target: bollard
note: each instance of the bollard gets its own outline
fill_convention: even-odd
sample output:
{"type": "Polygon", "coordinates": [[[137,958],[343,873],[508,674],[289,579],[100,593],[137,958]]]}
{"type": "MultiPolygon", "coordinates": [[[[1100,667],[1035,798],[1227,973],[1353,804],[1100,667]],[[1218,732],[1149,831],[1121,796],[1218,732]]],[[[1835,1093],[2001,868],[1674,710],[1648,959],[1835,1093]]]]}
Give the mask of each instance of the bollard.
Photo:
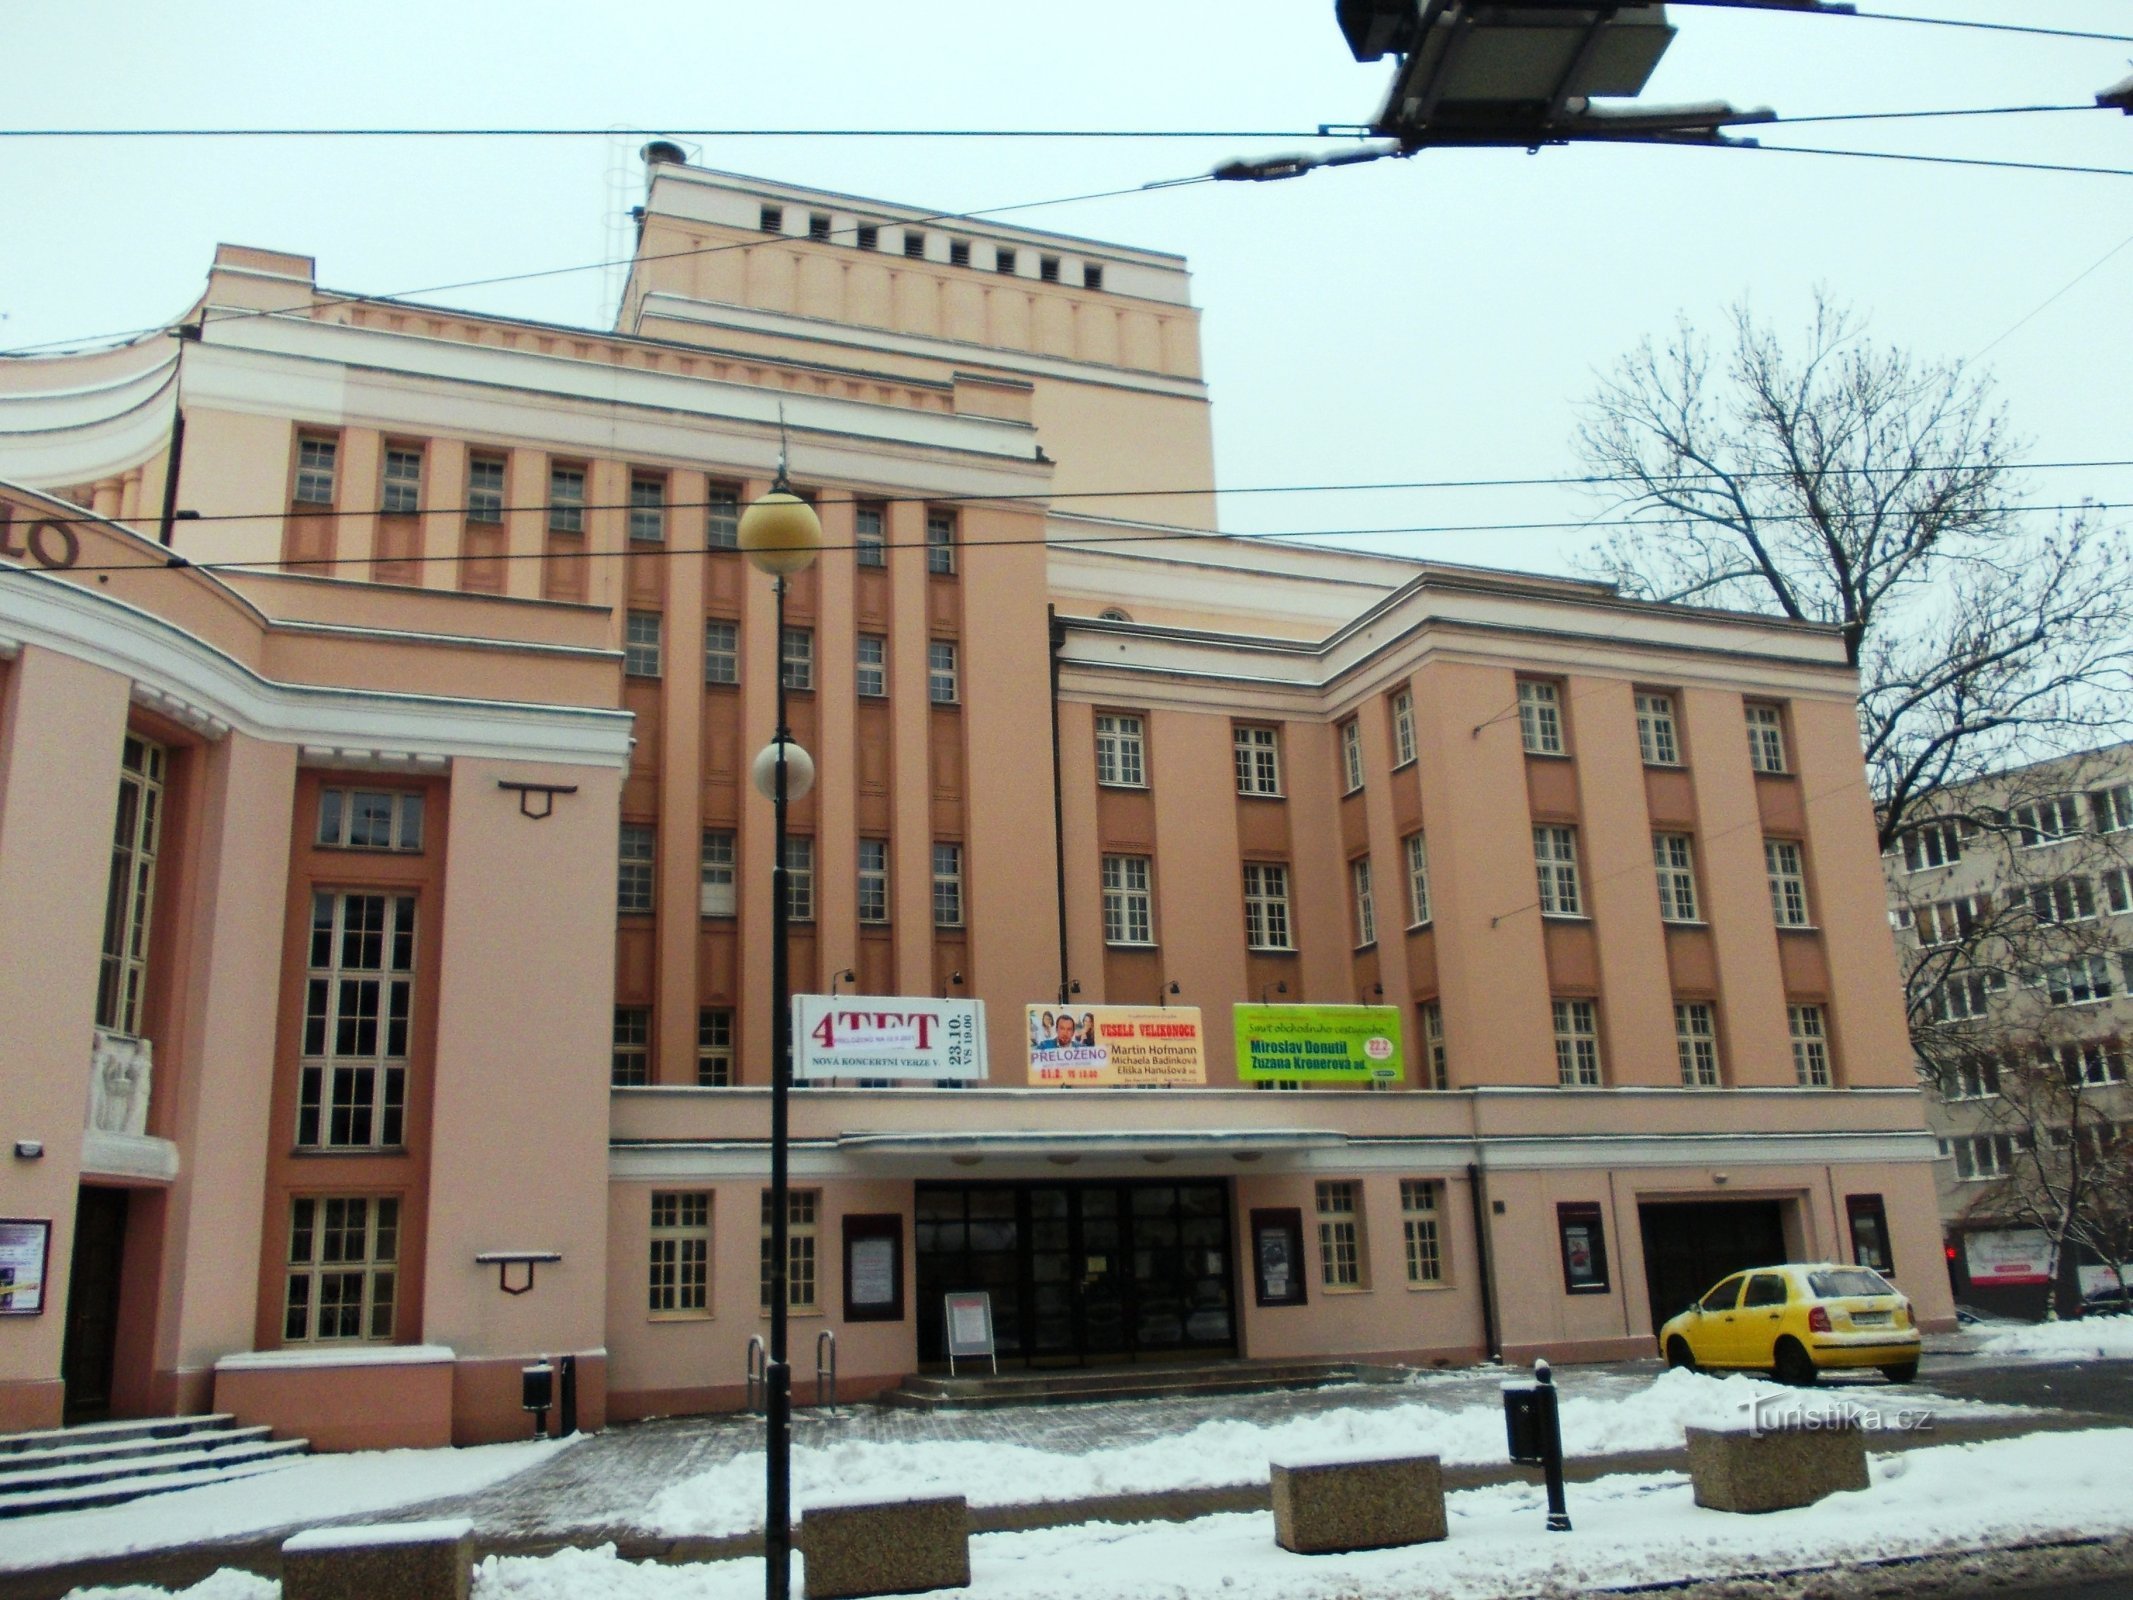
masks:
{"type": "Polygon", "coordinates": [[[1537,1359],[1533,1384],[1504,1384],[1503,1391],[1509,1453],[1514,1462],[1542,1467],[1548,1500],[1547,1531],[1572,1531],[1565,1500],[1558,1395],[1547,1361],[1537,1359]]]}
{"type": "Polygon", "coordinates": [[[560,1360],[558,1437],[570,1437],[578,1431],[577,1410],[577,1356],[565,1354],[560,1360]]]}

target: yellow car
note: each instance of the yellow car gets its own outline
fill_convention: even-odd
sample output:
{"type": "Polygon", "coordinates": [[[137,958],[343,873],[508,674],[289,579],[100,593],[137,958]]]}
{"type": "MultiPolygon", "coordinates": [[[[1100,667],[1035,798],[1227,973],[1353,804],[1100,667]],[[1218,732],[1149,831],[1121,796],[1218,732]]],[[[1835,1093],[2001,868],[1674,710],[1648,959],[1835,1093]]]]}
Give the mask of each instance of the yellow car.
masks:
{"type": "Polygon", "coordinates": [[[1915,1379],[1922,1344],[1908,1300],[1878,1273],[1862,1266],[1825,1263],[1780,1265],[1753,1269],[1726,1277],[1695,1304],[1663,1325],[1658,1334],[1659,1349],[1671,1368],[1766,1369],[1788,1384],[1812,1385],[1819,1370],[1877,1367],[1892,1381],[1902,1383],[1915,1379]]]}

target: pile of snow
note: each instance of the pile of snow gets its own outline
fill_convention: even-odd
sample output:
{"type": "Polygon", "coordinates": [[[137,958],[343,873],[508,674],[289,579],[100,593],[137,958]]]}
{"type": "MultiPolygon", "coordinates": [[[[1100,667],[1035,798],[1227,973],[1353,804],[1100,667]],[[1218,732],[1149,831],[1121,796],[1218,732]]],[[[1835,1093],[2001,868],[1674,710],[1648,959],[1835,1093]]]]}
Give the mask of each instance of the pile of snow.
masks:
{"type": "Polygon", "coordinates": [[[2021,1326],[1993,1332],[1978,1346],[1978,1354],[1988,1357],[2042,1357],[2064,1359],[2133,1359],[2133,1315],[2115,1315],[2021,1326]]]}

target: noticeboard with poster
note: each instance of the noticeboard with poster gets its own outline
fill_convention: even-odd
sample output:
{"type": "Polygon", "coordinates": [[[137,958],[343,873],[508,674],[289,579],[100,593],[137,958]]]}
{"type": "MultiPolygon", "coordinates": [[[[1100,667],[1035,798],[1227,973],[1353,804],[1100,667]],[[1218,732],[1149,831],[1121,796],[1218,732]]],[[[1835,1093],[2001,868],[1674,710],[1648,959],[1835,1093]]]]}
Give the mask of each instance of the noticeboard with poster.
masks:
{"type": "Polygon", "coordinates": [[[792,997],[793,1080],[811,1082],[841,1079],[900,1079],[945,1082],[983,1081],[986,1077],[983,1001],[921,997],[826,996],[804,993],[792,997]]]}
{"type": "Polygon", "coordinates": [[[1400,1082],[1403,1075],[1401,1016],[1398,1007],[1350,1005],[1239,1005],[1233,1008],[1237,1071],[1240,1082],[1292,1080],[1304,1083],[1365,1082],[1400,1082]]]}
{"type": "Polygon", "coordinates": [[[52,1222],[48,1219],[0,1218],[0,1315],[34,1316],[43,1313],[49,1262],[52,1222]]]}
{"type": "Polygon", "coordinates": [[[1028,1007],[1029,1081],[1033,1086],[1110,1087],[1204,1085],[1206,1078],[1201,1012],[1196,1008],[1096,1006],[1079,1009],[1034,1005],[1028,1007]]]}
{"type": "Polygon", "coordinates": [[[1966,1265],[1972,1286],[2040,1286],[2050,1284],[2050,1240],[2042,1229],[2005,1229],[1970,1232],[1963,1236],[1966,1265]]]}

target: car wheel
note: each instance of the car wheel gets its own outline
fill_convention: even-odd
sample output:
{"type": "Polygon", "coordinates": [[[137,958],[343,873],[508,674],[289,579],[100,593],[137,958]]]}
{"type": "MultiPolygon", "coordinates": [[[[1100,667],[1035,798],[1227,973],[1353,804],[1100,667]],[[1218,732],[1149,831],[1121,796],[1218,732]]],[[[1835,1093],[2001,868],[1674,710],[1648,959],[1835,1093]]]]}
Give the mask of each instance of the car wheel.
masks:
{"type": "Polygon", "coordinates": [[[1670,1368],[1693,1372],[1697,1370],[1697,1364],[1692,1351],[1686,1340],[1677,1334],[1669,1340],[1666,1351],[1667,1364],[1670,1368]]]}
{"type": "Polygon", "coordinates": [[[1891,1383],[1906,1384],[1913,1382],[1917,1376],[1918,1362],[1915,1360],[1882,1367],[1882,1371],[1891,1383]]]}
{"type": "Polygon", "coordinates": [[[1807,1352],[1794,1338],[1787,1337],[1780,1340],[1774,1350],[1774,1375],[1779,1382],[1792,1386],[1812,1386],[1816,1380],[1816,1370],[1807,1352]]]}

